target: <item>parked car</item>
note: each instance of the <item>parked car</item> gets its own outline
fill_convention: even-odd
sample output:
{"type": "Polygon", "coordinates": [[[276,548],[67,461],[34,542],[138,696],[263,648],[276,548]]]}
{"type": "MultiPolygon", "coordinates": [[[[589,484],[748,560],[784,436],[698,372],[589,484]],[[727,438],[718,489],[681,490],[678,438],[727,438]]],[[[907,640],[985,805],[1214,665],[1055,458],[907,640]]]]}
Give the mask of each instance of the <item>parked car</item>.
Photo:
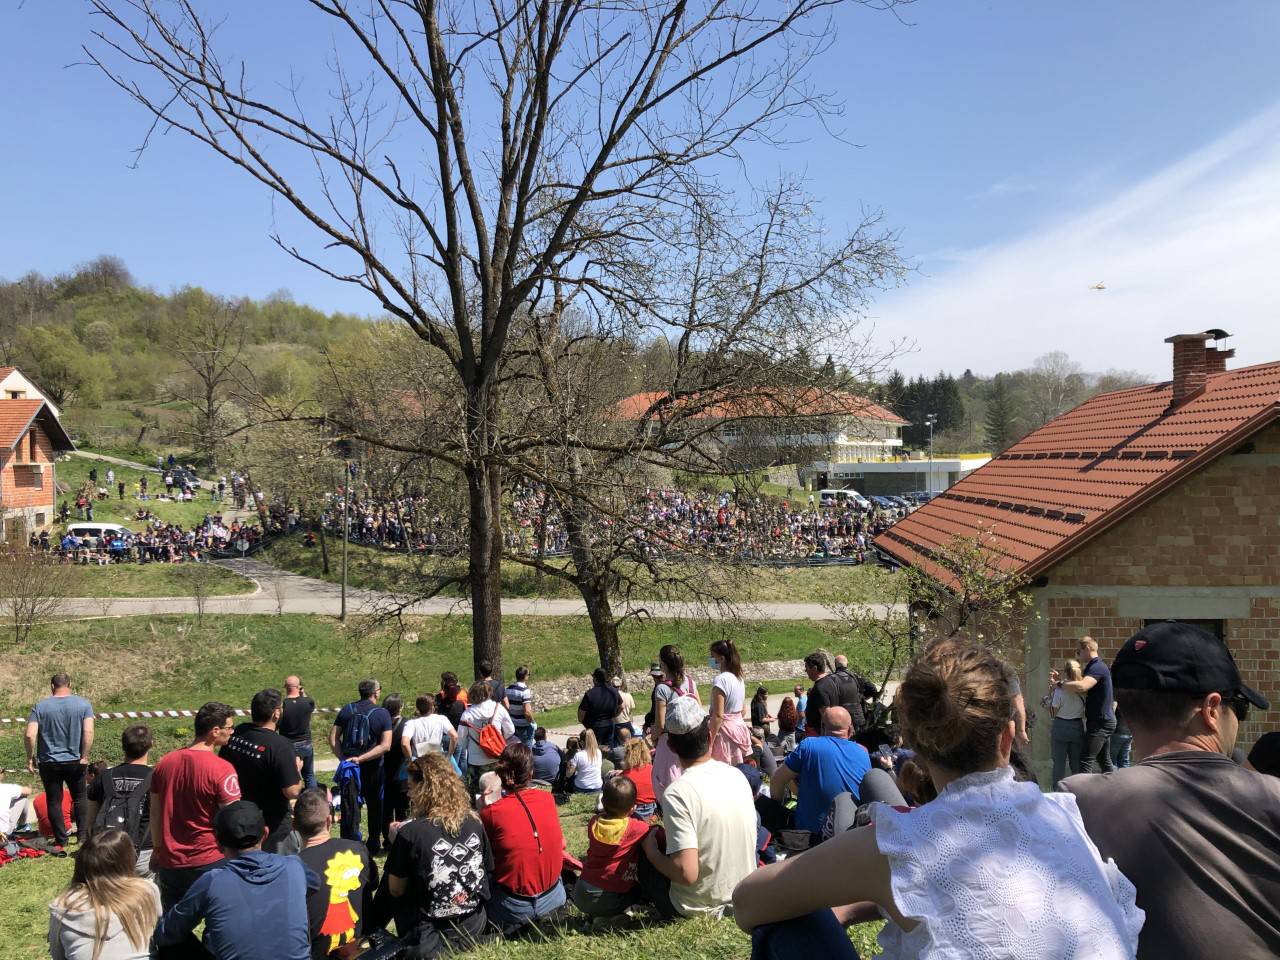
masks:
{"type": "Polygon", "coordinates": [[[72,521],[67,528],[67,532],[75,535],[83,539],[91,539],[95,545],[101,542],[104,537],[108,535],[116,538],[133,536],[132,531],[125,527],[118,524],[81,521],[72,521]]]}

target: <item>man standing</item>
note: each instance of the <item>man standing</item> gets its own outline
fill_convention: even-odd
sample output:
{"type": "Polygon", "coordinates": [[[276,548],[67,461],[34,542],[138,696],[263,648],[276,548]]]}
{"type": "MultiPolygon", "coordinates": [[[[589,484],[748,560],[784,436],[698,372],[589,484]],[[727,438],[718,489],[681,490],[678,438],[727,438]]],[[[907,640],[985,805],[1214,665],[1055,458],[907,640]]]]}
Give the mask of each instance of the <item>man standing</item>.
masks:
{"type": "Polygon", "coordinates": [[[279,733],[292,743],[295,754],[302,761],[301,776],[305,789],[313,789],[317,786],[314,771],[314,749],[312,741],[311,720],[316,708],[315,701],[306,695],[299,677],[291,675],[284,680],[284,700],[282,706],[282,714],[278,729],[279,733]]]}
{"type": "MultiPolygon", "coordinates": [[[[380,853],[380,829],[383,805],[382,788],[383,778],[382,757],[390,750],[393,726],[389,713],[377,704],[382,690],[377,680],[370,678],[360,682],[358,689],[360,699],[343,707],[330,730],[329,745],[337,758],[358,764],[360,775],[360,795],[367,809],[369,829],[367,844],[370,854],[375,856],[380,853]]],[[[341,837],[354,840],[359,838],[359,811],[344,808],[341,820],[341,837]]]]}
{"type": "Polygon", "coordinates": [[[1275,957],[1280,950],[1280,781],[1248,771],[1230,760],[1241,725],[1252,708],[1267,710],[1267,698],[1245,685],[1223,640],[1188,624],[1161,621],[1135,634],[1118,652],[1112,668],[1119,706],[1133,735],[1134,766],[1098,776],[1078,775],[1064,779],[1062,787],[1075,796],[1087,833],[1104,859],[1111,858],[1137,889],[1137,905],[1147,912],[1137,949],[1138,960],[1186,960],[1209,957],[1275,957]]]}
{"type": "Polygon", "coordinates": [[[133,840],[137,854],[136,869],[139,876],[150,877],[151,842],[149,796],[152,773],[149,757],[154,738],[147,724],[137,724],[126,728],[120,739],[125,762],[101,773],[88,788],[88,821],[93,832],[113,827],[124,830],[133,840]]]}
{"type": "Polygon", "coordinates": [[[378,871],[366,848],[358,842],[331,838],[332,816],[329,802],[324,790],[305,790],[296,801],[293,814],[295,824],[304,845],[299,857],[319,881],[319,887],[308,892],[308,910],[313,960],[322,960],[338,947],[358,939],[372,914],[373,898],[378,885],[378,871]]]}
{"type": "Polygon", "coordinates": [[[839,683],[841,694],[841,705],[847,710],[852,722],[854,735],[859,734],[873,724],[875,714],[868,716],[866,705],[869,700],[873,708],[880,693],[879,689],[864,677],[849,670],[848,661],[846,655],[836,655],[835,660],[836,669],[834,675],[839,683]]]}
{"type": "Polygon", "coordinates": [[[606,672],[601,668],[596,668],[593,672],[593,685],[584,695],[580,703],[577,714],[579,722],[594,733],[598,743],[603,751],[613,744],[614,719],[621,705],[619,694],[610,684],[606,672]]]}
{"type": "Polygon", "coordinates": [[[775,834],[793,825],[797,829],[807,831],[816,838],[821,834],[823,821],[833,800],[844,792],[860,797],[862,781],[871,767],[869,754],[865,748],[851,739],[852,722],[847,710],[842,707],[829,707],[824,710],[820,736],[808,737],[792,750],[770,779],[770,797],[760,797],[756,803],[764,827],[775,834]],[[798,802],[792,815],[782,805],[786,789],[793,783],[798,784],[798,802]]]}
{"type": "Polygon", "coordinates": [[[88,701],[71,693],[71,676],[61,672],[51,677],[51,695],[36,704],[28,718],[25,734],[28,773],[38,773],[45,792],[56,847],[63,847],[68,840],[63,809],[64,784],[70,793],[78,835],[82,840],[87,834],[85,774],[94,737],[94,713],[88,701]]]}
{"type": "Polygon", "coordinates": [[[534,709],[533,704],[534,696],[528,685],[529,670],[527,666],[521,665],[515,671],[515,682],[507,687],[505,692],[508,708],[517,736],[528,746],[532,746],[534,729],[534,709]]]}
{"type": "Polygon", "coordinates": [[[162,904],[166,910],[176,904],[198,878],[220,864],[223,860],[213,828],[214,818],[220,808],[241,798],[237,775],[231,764],[217,756],[215,751],[227,743],[233,731],[233,709],[225,704],[212,701],[202,706],[194,719],[195,740],[191,746],[171,752],[161,759],[153,772],[150,789],[150,821],[153,849],[151,865],[161,892],[162,904]]]}
{"type": "Polygon", "coordinates": [[[242,798],[254,803],[261,811],[270,833],[261,848],[270,853],[293,854],[300,848],[293,834],[289,803],[301,793],[300,761],[290,741],[276,731],[282,712],[282,698],[278,690],[267,689],[256,693],[251,702],[251,722],[238,725],[219,755],[236,769],[242,798]]]}
{"type": "Polygon", "coordinates": [[[828,670],[829,659],[825,651],[818,650],[806,656],[804,660],[805,672],[812,684],[806,699],[804,712],[806,736],[818,736],[821,732],[823,711],[829,707],[841,706],[841,687],[839,679],[828,670]]]}
{"type": "Polygon", "coordinates": [[[1085,738],[1081,753],[1081,773],[1094,773],[1100,761],[1104,773],[1114,769],[1111,757],[1109,740],[1116,727],[1111,672],[1098,656],[1098,645],[1092,637],[1081,637],[1076,651],[1078,659],[1084,664],[1083,677],[1080,681],[1063,681],[1054,677],[1055,684],[1069,691],[1085,697],[1085,738]]]}
{"type": "Polygon", "coordinates": [[[709,718],[693,698],[679,698],[668,706],[665,725],[668,742],[684,771],[666,790],[663,800],[665,847],[659,842],[658,831],[651,831],[643,842],[644,857],[639,864],[639,881],[642,889],[663,919],[703,915],[720,917],[731,906],[734,887],[756,868],[755,842],[757,821],[750,786],[740,770],[711,758],[709,718]]]}
{"type": "Polygon", "coordinates": [[[225,857],[223,868],[208,872],[195,881],[179,902],[166,910],[156,927],[154,938],[161,959],[200,957],[202,951],[216,960],[309,960],[311,955],[308,914],[308,890],[317,888],[319,881],[298,857],[270,854],[260,848],[268,832],[260,810],[249,801],[235,801],[219,811],[213,824],[220,855],[225,857]],[[203,942],[196,941],[193,930],[204,921],[203,942]]]}

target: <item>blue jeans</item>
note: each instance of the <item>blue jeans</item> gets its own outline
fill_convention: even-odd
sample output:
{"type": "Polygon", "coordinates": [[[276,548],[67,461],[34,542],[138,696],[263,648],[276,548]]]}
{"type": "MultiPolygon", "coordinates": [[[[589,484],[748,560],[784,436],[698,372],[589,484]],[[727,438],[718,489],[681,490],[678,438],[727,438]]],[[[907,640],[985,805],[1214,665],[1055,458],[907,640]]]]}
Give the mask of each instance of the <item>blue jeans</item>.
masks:
{"type": "Polygon", "coordinates": [[[489,920],[505,932],[546,916],[565,905],[567,897],[563,884],[558,878],[554,885],[542,894],[532,897],[516,894],[495,883],[487,908],[489,920]]]}
{"type": "Polygon", "coordinates": [[[1057,717],[1053,719],[1051,736],[1052,772],[1050,786],[1052,790],[1068,774],[1077,774],[1082,772],[1082,752],[1085,740],[1085,728],[1082,718],[1070,719],[1057,717]]]}
{"type": "Polygon", "coordinates": [[[293,744],[295,755],[302,760],[301,776],[305,789],[311,789],[316,788],[317,782],[314,772],[314,748],[313,743],[309,742],[297,742],[293,744]]]}
{"type": "Polygon", "coordinates": [[[1113,765],[1117,768],[1128,768],[1131,764],[1131,755],[1132,735],[1113,734],[1110,743],[1110,749],[1113,765]]]}
{"type": "Polygon", "coordinates": [[[533,724],[528,724],[524,725],[516,724],[514,728],[517,736],[521,743],[531,748],[533,744],[535,728],[533,724]]]}
{"type": "Polygon", "coordinates": [[[859,960],[859,956],[841,925],[828,908],[804,916],[757,927],[752,934],[752,960],[793,960],[798,957],[819,957],[823,960],[859,960]]]}

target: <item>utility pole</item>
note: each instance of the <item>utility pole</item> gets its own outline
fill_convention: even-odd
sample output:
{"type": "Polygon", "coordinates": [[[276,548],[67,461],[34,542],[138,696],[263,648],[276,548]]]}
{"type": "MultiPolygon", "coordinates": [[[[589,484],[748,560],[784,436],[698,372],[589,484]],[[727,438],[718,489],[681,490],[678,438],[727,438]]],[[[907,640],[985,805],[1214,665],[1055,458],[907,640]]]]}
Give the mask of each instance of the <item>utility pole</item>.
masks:
{"type": "Polygon", "coordinates": [[[344,460],[343,500],[344,498],[343,516],[344,525],[343,536],[341,588],[340,622],[346,623],[347,618],[348,547],[349,539],[349,521],[351,473],[349,461],[344,460]]]}
{"type": "MultiPolygon", "coordinates": [[[[929,463],[927,485],[927,492],[933,494],[933,436],[935,423],[937,418],[935,414],[929,413],[926,418],[926,423],[929,429],[929,463]]],[[[344,562],[344,577],[345,575],[345,560],[344,562]]]]}

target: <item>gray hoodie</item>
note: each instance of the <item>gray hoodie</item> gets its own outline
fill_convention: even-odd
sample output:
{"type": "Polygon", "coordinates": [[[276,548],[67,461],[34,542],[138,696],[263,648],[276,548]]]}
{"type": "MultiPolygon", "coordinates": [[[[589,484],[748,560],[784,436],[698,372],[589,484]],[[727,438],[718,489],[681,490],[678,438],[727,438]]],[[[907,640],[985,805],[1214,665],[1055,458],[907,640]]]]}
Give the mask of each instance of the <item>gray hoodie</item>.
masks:
{"type": "MultiPolygon", "coordinates": [[[[95,944],[96,922],[94,912],[90,909],[69,909],[64,897],[60,897],[49,906],[50,917],[48,938],[52,960],[92,960],[95,944]]],[[[113,913],[108,923],[107,936],[98,955],[98,960],[146,960],[149,956],[149,942],[139,948],[133,947],[119,920],[113,913]]],[[[152,885],[157,917],[160,912],[160,899],[158,890],[152,885]]]]}

